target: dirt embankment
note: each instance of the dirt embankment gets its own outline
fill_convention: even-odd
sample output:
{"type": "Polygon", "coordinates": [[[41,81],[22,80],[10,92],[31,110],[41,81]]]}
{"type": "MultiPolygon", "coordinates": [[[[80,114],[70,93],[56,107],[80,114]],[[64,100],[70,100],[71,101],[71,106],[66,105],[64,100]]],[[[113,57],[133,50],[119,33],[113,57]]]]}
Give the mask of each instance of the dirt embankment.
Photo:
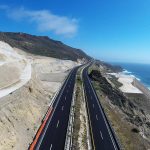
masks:
{"type": "MultiPolygon", "coordinates": [[[[66,60],[62,60],[51,58],[39,56],[35,56],[24,52],[18,49],[14,49],[19,55],[23,55],[31,64],[32,69],[32,73],[30,81],[26,84],[20,88],[14,91],[8,95],[1,98],[0,99],[0,150],[13,150],[28,149],[29,144],[31,143],[35,134],[38,129],[50,103],[54,93],[58,90],[66,76],[69,72],[70,69],[77,65],[77,63],[72,61],[66,60]],[[49,76],[53,76],[53,80],[49,80],[49,76]],[[61,76],[61,80],[57,80],[59,75],[60,78],[61,76]]],[[[9,72],[6,77],[9,79],[9,72]]]]}
{"type": "Polygon", "coordinates": [[[45,91],[42,88],[39,80],[34,77],[32,77],[31,81],[27,84],[9,95],[0,99],[0,133],[1,131],[0,138],[0,149],[5,150],[13,149],[15,150],[19,150],[21,146],[23,150],[24,149],[28,149],[27,148],[29,144],[29,140],[31,142],[37,129],[40,124],[42,118],[45,113],[48,106],[49,101],[49,97],[50,95],[45,91]]]}

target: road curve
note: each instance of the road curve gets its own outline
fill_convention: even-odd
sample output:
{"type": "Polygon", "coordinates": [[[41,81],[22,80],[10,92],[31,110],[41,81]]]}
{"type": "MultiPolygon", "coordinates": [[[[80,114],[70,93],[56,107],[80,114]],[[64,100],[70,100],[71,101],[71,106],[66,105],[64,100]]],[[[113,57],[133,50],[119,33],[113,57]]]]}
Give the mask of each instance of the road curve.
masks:
{"type": "Polygon", "coordinates": [[[69,118],[70,110],[72,99],[74,89],[76,73],[79,67],[75,67],[70,73],[68,77],[64,83],[52,106],[53,108],[51,112],[51,114],[46,123],[42,132],[37,140],[36,144],[35,144],[32,149],[30,146],[29,150],[63,150],[64,148],[67,130],[69,118]]]}
{"type": "Polygon", "coordinates": [[[120,147],[115,138],[114,134],[111,129],[104,113],[102,107],[94,89],[89,78],[88,73],[88,67],[90,66],[88,66],[83,69],[83,71],[82,75],[84,88],[86,102],[87,106],[89,122],[90,127],[91,139],[93,150],[120,150],[120,147]]]}

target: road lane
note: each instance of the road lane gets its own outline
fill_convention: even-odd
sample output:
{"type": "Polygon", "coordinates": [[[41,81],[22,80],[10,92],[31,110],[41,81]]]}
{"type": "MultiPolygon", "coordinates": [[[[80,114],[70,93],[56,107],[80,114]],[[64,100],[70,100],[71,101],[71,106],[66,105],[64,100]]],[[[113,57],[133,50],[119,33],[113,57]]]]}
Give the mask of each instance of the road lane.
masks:
{"type": "Polygon", "coordinates": [[[110,128],[106,119],[99,101],[95,91],[94,90],[90,80],[87,73],[88,67],[86,67],[83,71],[82,75],[84,87],[84,89],[86,97],[87,107],[88,111],[91,134],[92,143],[93,149],[98,150],[102,149],[103,150],[119,150],[120,148],[116,142],[116,139],[114,139],[113,133],[112,133],[110,128]]]}
{"type": "Polygon", "coordinates": [[[47,122],[44,129],[37,142],[34,149],[39,150],[63,150],[65,142],[67,130],[69,118],[70,110],[72,99],[74,89],[76,73],[79,67],[77,67],[73,69],[62,87],[53,104],[53,111],[51,116],[47,122]]]}

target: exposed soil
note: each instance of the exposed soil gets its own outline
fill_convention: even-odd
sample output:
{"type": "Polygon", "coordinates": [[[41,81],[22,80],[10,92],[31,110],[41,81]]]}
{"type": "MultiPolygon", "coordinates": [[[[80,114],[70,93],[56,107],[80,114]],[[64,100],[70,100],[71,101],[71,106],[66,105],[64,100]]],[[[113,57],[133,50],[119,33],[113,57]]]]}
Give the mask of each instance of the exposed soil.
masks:
{"type": "Polygon", "coordinates": [[[87,124],[86,112],[85,103],[83,99],[82,86],[82,82],[80,76],[80,71],[78,71],[77,80],[76,85],[77,85],[75,101],[75,115],[74,119],[73,136],[73,150],[87,150],[87,131],[86,122],[87,124]]]}

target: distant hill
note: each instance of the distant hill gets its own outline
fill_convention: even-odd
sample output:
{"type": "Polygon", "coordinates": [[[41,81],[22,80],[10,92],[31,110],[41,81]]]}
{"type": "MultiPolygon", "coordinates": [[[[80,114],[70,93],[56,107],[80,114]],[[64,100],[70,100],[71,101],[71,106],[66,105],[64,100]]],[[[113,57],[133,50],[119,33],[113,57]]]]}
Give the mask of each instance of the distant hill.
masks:
{"type": "Polygon", "coordinates": [[[62,43],[63,42],[53,40],[46,36],[37,36],[24,33],[3,32],[0,32],[0,41],[3,41],[9,44],[13,47],[15,47],[21,49],[25,51],[33,54],[45,56],[57,58],[62,59],[69,59],[75,61],[78,59],[82,59],[84,58],[88,60],[91,58],[85,53],[82,50],[74,48],[71,47],[62,43]]]}
{"type": "Polygon", "coordinates": [[[112,65],[108,63],[98,60],[94,63],[98,66],[101,65],[101,66],[106,67],[107,71],[110,72],[122,72],[123,70],[124,69],[120,66],[116,65],[112,65]]]}

